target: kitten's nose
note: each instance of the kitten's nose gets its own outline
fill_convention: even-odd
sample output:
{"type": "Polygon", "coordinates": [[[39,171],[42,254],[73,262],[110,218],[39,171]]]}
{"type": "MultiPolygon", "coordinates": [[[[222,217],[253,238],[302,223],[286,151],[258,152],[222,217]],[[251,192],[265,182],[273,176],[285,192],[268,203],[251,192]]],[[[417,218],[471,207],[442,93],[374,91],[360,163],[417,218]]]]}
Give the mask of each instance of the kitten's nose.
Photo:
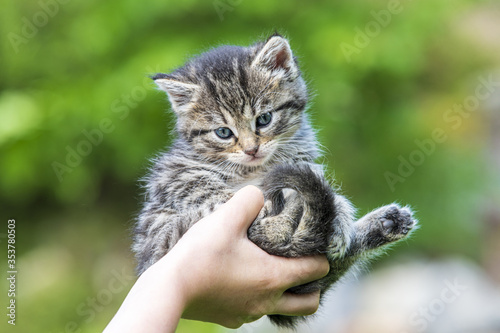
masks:
{"type": "Polygon", "coordinates": [[[254,146],[249,148],[244,149],[244,153],[248,155],[255,156],[257,154],[259,147],[259,145],[254,146]]]}

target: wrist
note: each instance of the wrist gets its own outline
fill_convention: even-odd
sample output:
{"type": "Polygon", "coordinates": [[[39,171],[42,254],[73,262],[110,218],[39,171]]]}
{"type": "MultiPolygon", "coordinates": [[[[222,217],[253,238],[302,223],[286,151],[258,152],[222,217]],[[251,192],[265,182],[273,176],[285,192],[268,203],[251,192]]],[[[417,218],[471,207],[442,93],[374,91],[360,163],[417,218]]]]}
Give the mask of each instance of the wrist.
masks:
{"type": "Polygon", "coordinates": [[[189,294],[186,286],[186,282],[181,274],[182,270],[175,260],[175,256],[171,256],[167,255],[152,266],[140,277],[144,279],[145,286],[151,286],[155,295],[155,299],[159,300],[154,308],[157,315],[166,318],[171,317],[170,323],[174,321],[176,325],[184,310],[188,304],[189,300],[189,294]]]}
{"type": "Polygon", "coordinates": [[[210,286],[213,281],[207,274],[208,273],[203,263],[193,260],[193,252],[182,246],[178,247],[174,247],[168,254],[154,265],[158,265],[150,272],[154,275],[160,276],[163,280],[168,281],[169,292],[178,300],[174,303],[182,306],[180,308],[179,317],[187,319],[209,321],[210,318],[206,318],[200,317],[200,314],[206,312],[204,300],[207,296],[206,292],[210,290],[210,286]]]}
{"type": "Polygon", "coordinates": [[[180,317],[185,307],[185,298],[183,294],[183,288],[179,288],[180,280],[171,272],[174,272],[158,262],[145,271],[136,282],[132,288],[116,314],[105,330],[106,333],[111,333],[118,332],[122,333],[146,331],[152,333],[158,333],[175,332],[180,317]]]}

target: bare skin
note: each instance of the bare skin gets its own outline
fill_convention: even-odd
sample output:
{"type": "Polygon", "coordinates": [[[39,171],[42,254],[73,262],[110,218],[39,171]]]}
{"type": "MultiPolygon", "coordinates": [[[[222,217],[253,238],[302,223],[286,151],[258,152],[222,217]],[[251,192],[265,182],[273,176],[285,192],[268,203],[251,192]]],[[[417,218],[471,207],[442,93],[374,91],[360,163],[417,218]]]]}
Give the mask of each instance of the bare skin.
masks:
{"type": "Polygon", "coordinates": [[[147,331],[153,333],[174,332],[180,318],[198,320],[216,323],[231,328],[237,328],[244,324],[258,319],[266,314],[307,315],[314,313],[319,305],[319,292],[299,295],[285,292],[289,288],[322,278],[329,272],[329,264],[324,256],[297,258],[286,258],[269,255],[253,243],[247,237],[247,230],[263,206],[264,201],[262,192],[254,186],[247,186],[236,193],[234,197],[212,214],[196,223],[180,240],[171,251],[141,275],[129,293],[116,314],[104,331],[106,333],[147,331]]]}

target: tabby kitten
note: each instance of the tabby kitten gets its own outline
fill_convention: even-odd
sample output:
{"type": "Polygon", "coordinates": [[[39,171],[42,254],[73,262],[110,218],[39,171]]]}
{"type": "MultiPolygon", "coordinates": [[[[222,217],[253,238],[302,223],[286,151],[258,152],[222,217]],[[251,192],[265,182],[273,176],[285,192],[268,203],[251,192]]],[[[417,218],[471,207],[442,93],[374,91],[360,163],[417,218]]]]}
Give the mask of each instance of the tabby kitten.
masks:
{"type": "MultiPolygon", "coordinates": [[[[288,257],[326,254],[331,266],[329,274],[321,280],[290,289],[293,293],[307,293],[321,289],[321,295],[344,275],[355,263],[374,255],[376,249],[407,236],[416,223],[409,208],[393,204],[377,209],[356,222],[353,208],[347,199],[335,192],[325,179],[322,166],[314,162],[319,155],[316,139],[305,112],[308,96],[307,89],[287,40],[279,35],[273,35],[266,41],[248,47],[221,46],[198,56],[170,74],[157,74],[152,78],[158,86],[167,93],[177,118],[176,129],[178,136],[168,151],[157,158],[146,180],[146,202],[135,227],[135,241],[133,246],[138,262],[139,275],[169,251],[192,225],[230,199],[237,190],[248,184],[258,185],[263,191],[266,199],[264,207],[248,231],[248,238],[270,254],[288,257]]],[[[304,317],[273,315],[269,317],[276,325],[292,327],[304,317]]]]}

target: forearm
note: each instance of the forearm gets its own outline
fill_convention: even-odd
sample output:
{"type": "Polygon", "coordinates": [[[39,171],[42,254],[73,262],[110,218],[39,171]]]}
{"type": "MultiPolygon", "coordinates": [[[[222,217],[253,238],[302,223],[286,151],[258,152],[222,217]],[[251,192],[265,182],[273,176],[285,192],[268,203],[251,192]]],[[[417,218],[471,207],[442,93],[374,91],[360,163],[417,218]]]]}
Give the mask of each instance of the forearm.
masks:
{"type": "Polygon", "coordinates": [[[106,333],[121,332],[119,333],[136,332],[140,332],[163,333],[174,332],[184,309],[186,304],[181,282],[176,275],[176,271],[168,262],[164,262],[161,266],[154,265],[141,275],[127,296],[119,310],[104,331],[106,333]]]}

